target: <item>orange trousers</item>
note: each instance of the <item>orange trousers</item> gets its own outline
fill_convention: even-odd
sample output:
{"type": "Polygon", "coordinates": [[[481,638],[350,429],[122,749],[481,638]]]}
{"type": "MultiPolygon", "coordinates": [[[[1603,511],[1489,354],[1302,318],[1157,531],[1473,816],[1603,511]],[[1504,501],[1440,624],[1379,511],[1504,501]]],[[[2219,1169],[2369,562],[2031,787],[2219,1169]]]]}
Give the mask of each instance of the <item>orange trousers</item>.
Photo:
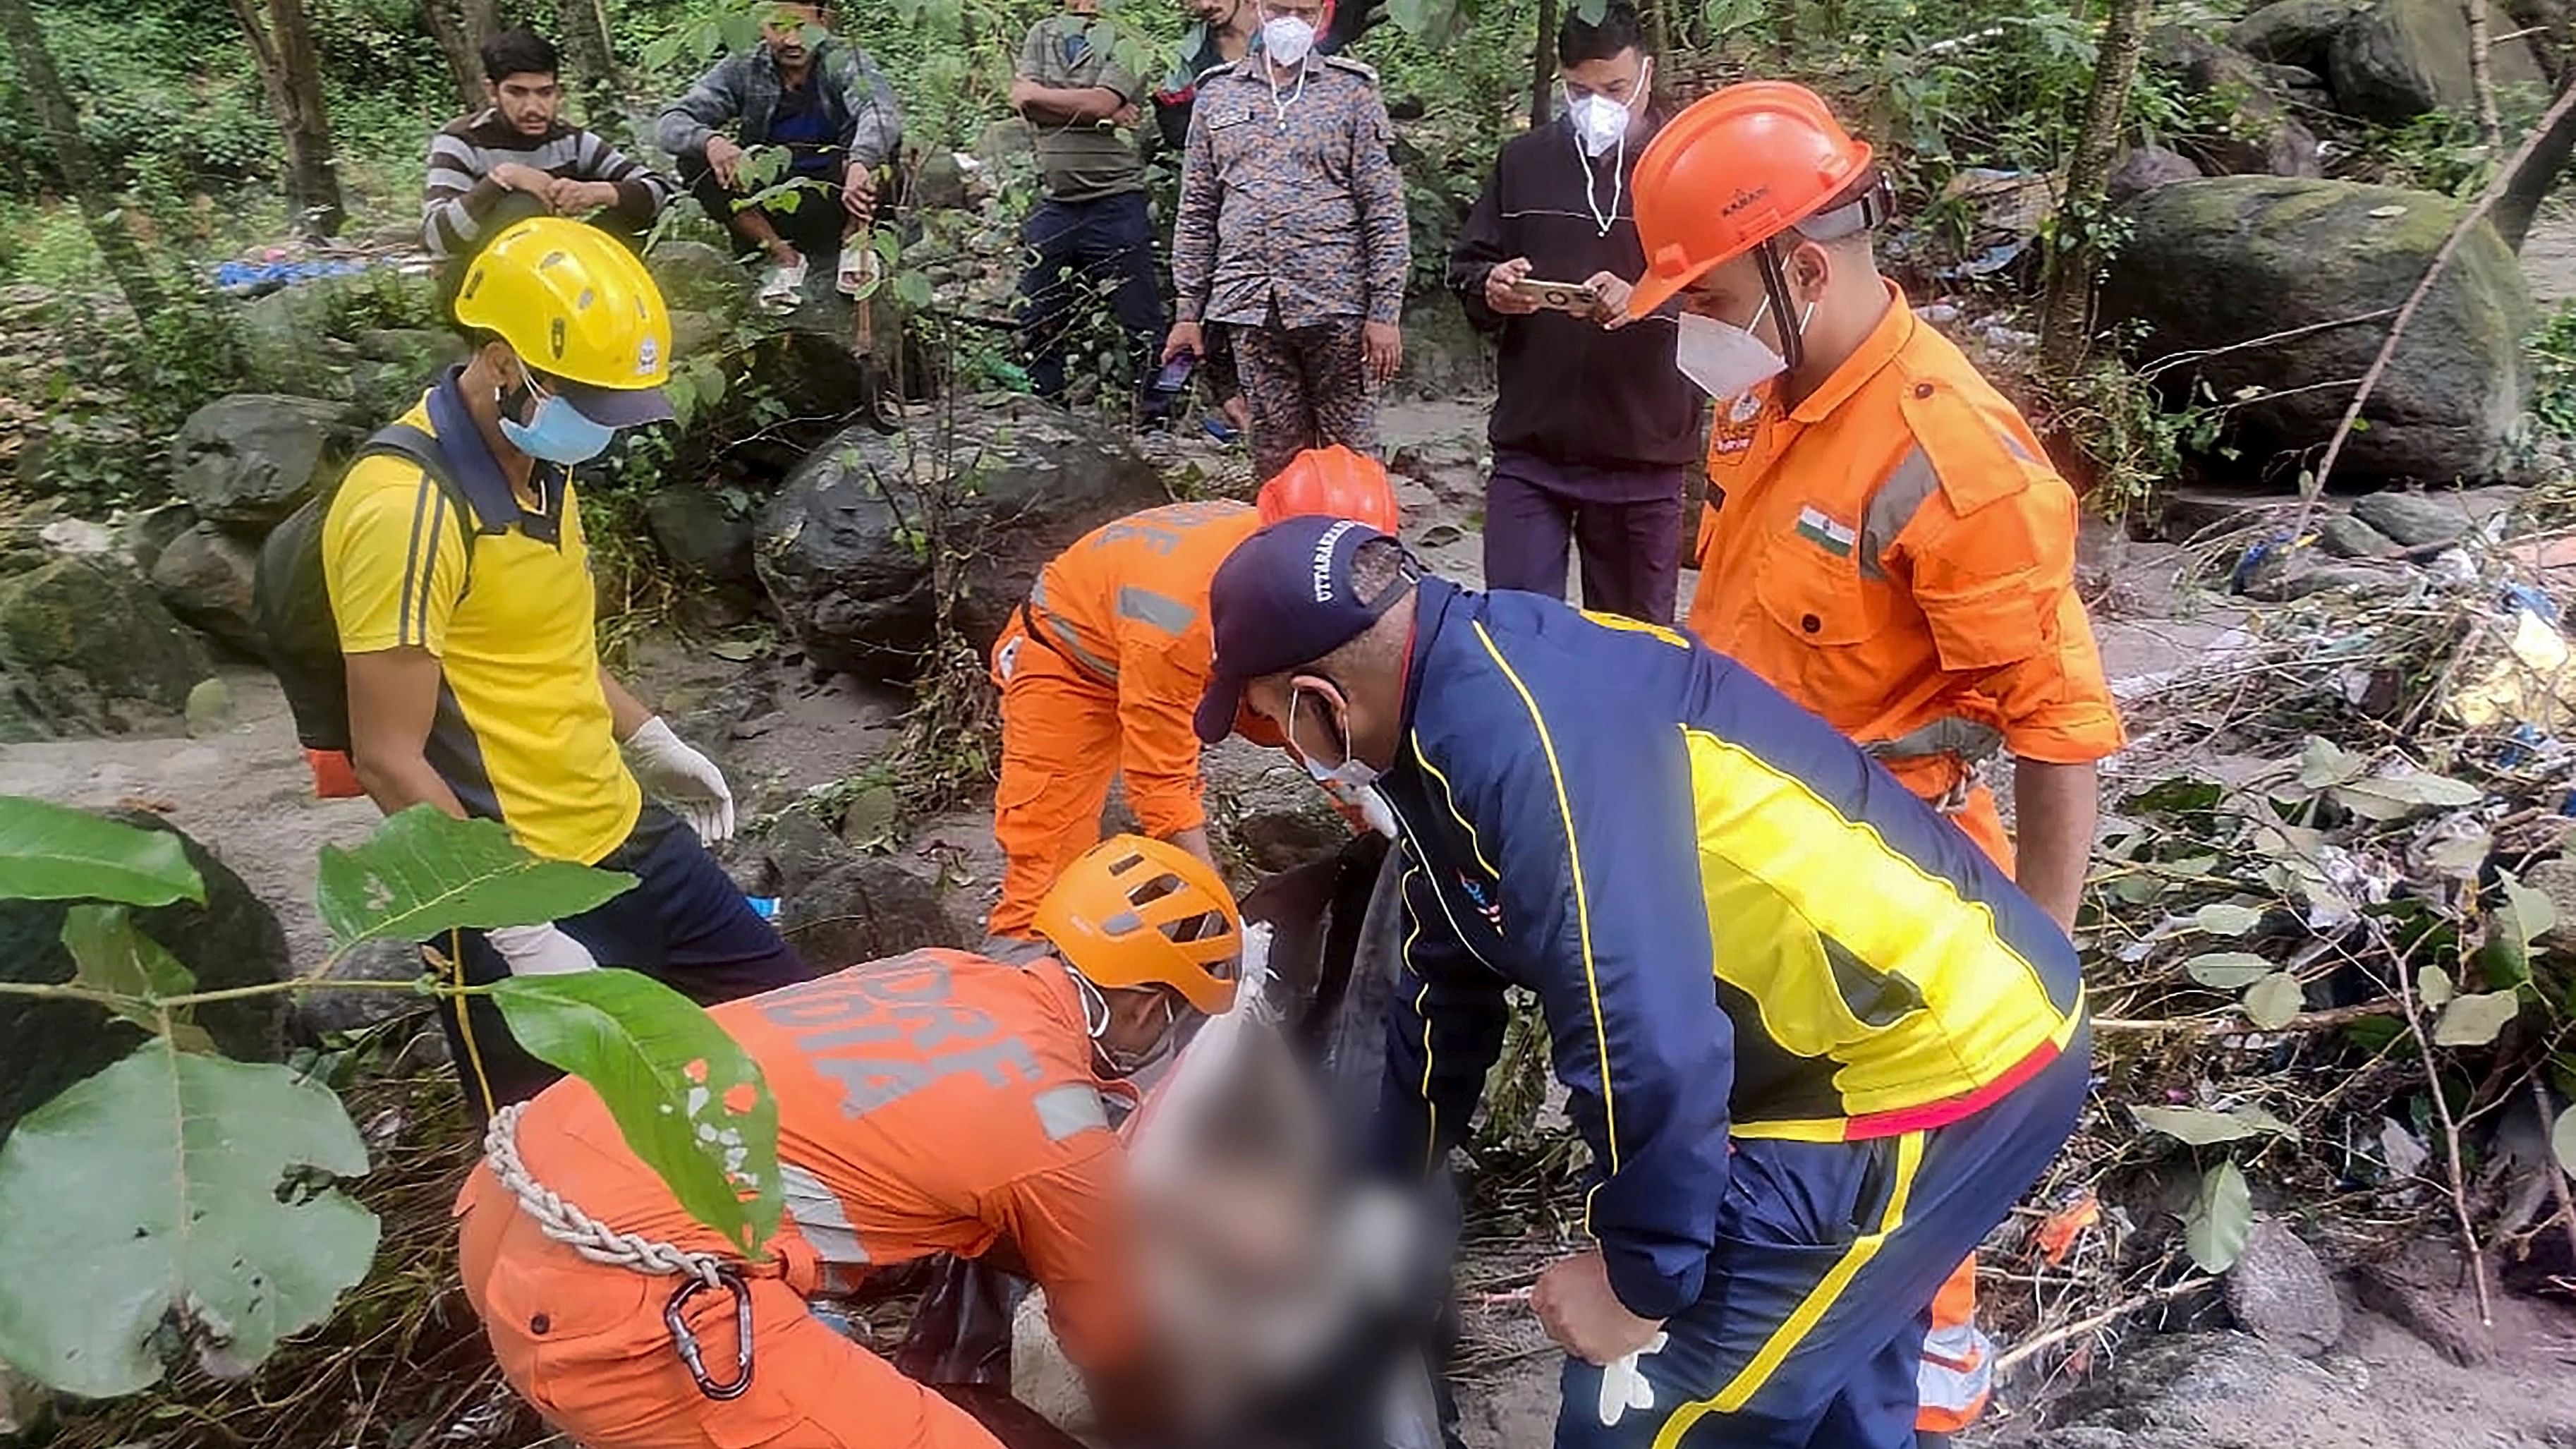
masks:
{"type": "MultiPolygon", "coordinates": [[[[1960,1265],[1935,1298],[1921,1376],[1917,1426],[1920,1431],[1944,1434],[1957,1433],[1980,1418],[1989,1399],[1990,1368],[1984,1361],[1993,1347],[1974,1329],[1977,1259],[1972,1255],[1960,1265]]],[[[1972,788],[1963,809],[1949,818],[2009,875],[2016,867],[2015,851],[1991,790],[1981,783],[1972,788]]]]}
{"type": "MultiPolygon", "coordinates": [[[[1000,1443],[967,1414],[813,1317],[789,1279],[771,1275],[750,1279],[755,1370],[747,1393],[728,1402],[706,1398],[675,1351],[662,1314],[680,1280],[591,1262],[551,1239],[485,1168],[477,1166],[460,1197],[460,1266],[465,1287],[507,1380],[551,1425],[589,1449],[1000,1449],[1000,1443]]],[[[723,1290],[697,1294],[685,1312],[712,1378],[733,1378],[739,1363],[734,1299],[723,1290]]]]}
{"type": "Polygon", "coordinates": [[[1021,631],[1016,622],[996,641],[992,674],[999,691],[1003,733],[994,823],[995,838],[1005,858],[1001,895],[987,927],[993,935],[1030,938],[1037,905],[1061,873],[1100,839],[1100,818],[1121,765],[1123,734],[1116,692],[1021,631]]]}

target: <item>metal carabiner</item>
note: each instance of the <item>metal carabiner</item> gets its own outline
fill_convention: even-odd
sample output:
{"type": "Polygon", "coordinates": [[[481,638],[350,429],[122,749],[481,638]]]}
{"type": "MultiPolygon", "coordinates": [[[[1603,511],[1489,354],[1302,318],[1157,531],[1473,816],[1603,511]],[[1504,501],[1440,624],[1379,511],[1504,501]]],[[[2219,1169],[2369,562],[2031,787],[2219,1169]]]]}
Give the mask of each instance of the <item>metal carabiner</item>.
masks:
{"type": "Polygon", "coordinates": [[[687,1325],[682,1312],[690,1300],[709,1285],[694,1276],[685,1280],[668,1300],[663,1317],[675,1351],[690,1372],[700,1393],[710,1400],[729,1401],[742,1396],[752,1384],[754,1367],[753,1309],[744,1278],[730,1267],[715,1268],[716,1281],[734,1296],[738,1345],[737,1376],[729,1382],[717,1383],[707,1373],[699,1340],[687,1325]]]}

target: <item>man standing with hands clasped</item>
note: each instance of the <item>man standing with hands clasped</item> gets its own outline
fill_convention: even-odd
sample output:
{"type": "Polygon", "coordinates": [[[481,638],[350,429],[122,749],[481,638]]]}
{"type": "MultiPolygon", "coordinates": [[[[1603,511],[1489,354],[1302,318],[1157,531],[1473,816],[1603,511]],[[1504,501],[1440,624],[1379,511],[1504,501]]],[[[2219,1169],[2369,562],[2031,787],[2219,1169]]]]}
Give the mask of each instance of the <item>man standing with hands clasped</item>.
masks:
{"type": "Polygon", "coordinates": [[[1228,327],[1252,418],[1256,473],[1273,477],[1301,451],[1338,444],[1369,455],[1377,449],[1376,393],[1402,363],[1400,311],[1411,256],[1401,181],[1390,153],[1392,129],[1372,70],[1358,62],[1314,53],[1316,34],[1329,24],[1331,7],[1322,0],[1266,0],[1259,50],[1202,78],[1192,114],[1173,247],[1177,323],[1167,338],[1163,360],[1204,353],[1203,326],[1228,327]]]}
{"type": "Polygon", "coordinates": [[[1448,279],[1474,325],[1499,339],[1498,396],[1488,427],[1495,458],[1485,501],[1484,560],[1486,585],[1565,597],[1569,543],[1580,547],[1585,606],[1669,625],[1675,612],[1685,474],[1698,445],[1701,400],[1670,364],[1675,327],[1668,311],[1630,326],[1625,303],[1645,261],[1628,199],[1635,160],[1662,124],[1652,102],[1653,69],[1634,9],[1613,3],[1596,24],[1569,15],[1556,42],[1567,103],[1561,123],[1532,130],[1507,144],[1450,257],[1448,279]],[[1584,284],[1593,297],[1588,312],[1556,310],[1517,287],[1533,279],[1584,284]]]}

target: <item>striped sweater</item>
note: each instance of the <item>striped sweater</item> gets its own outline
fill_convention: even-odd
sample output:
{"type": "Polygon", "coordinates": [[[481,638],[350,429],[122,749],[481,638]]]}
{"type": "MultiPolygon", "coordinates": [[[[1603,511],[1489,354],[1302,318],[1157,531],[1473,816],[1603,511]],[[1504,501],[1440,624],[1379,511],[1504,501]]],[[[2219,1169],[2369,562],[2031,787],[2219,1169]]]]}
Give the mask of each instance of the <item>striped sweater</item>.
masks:
{"type": "Polygon", "coordinates": [[[558,121],[541,136],[527,136],[513,127],[493,108],[450,123],[433,138],[428,152],[422,237],[431,255],[442,260],[470,252],[482,237],[485,221],[510,190],[490,175],[501,164],[514,162],[563,178],[611,183],[619,198],[605,213],[616,225],[639,234],[648,229],[674,193],[669,181],[590,131],[558,121]]]}

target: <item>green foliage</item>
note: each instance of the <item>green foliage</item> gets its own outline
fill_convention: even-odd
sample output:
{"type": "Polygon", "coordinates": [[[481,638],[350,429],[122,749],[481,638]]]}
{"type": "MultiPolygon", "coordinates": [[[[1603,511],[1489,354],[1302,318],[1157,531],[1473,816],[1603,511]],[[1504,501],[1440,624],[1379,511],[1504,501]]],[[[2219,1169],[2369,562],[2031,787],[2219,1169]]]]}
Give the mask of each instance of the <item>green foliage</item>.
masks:
{"type": "Polygon", "coordinates": [[[0,1293],[0,1359],[60,1390],[94,1397],[135,1392],[158,1379],[168,1328],[209,1367],[255,1364],[287,1336],[323,1319],[339,1294],[363,1277],[379,1236],[376,1218],[338,1191],[306,1184],[307,1174],[355,1177],[369,1168],[364,1145],[332,1093],[281,1068],[187,1053],[157,1039],[25,1117],[0,1150],[0,1261],[9,1265],[0,1293]]]}
{"type": "Polygon", "coordinates": [[[2195,1265],[2207,1273],[2222,1273],[2234,1265],[2245,1247],[2254,1219],[2250,1188],[2242,1171],[2233,1160],[2222,1160],[2207,1171],[2184,1220],[2186,1245],[2195,1265]]]}
{"type": "Polygon", "coordinates": [[[501,825],[490,820],[459,820],[423,804],[389,817],[366,842],[353,849],[324,846],[320,853],[317,908],[340,949],[371,939],[425,939],[456,928],[486,928],[548,922],[595,907],[636,885],[633,875],[534,857],[514,843],[501,825]]]}
{"type": "Polygon", "coordinates": [[[76,964],[73,985],[119,998],[108,1006],[109,1012],[149,1033],[164,1035],[180,1050],[211,1053],[218,1050],[210,1035],[190,1021],[188,1009],[161,1007],[157,1002],[193,991],[195,976],[158,943],[137,929],[126,907],[81,904],[68,911],[60,938],[76,964]]]}
{"type": "Polygon", "coordinates": [[[2524,343],[2533,375],[2526,408],[2531,421],[2540,429],[2557,439],[2576,441],[2576,303],[2562,302],[2524,343]]]}
{"type": "Polygon", "coordinates": [[[12,382],[43,400],[45,410],[32,446],[27,482],[88,509],[163,501],[168,491],[168,442],[191,411],[239,387],[244,369],[244,351],[236,307],[187,285],[170,286],[170,305],[142,320],[85,288],[60,291],[49,319],[59,352],[18,363],[12,382]]]}
{"type": "Polygon", "coordinates": [[[158,906],[184,899],[201,903],[206,899],[201,876],[187,860],[178,835],[126,825],[84,812],[18,796],[0,796],[0,899],[99,899],[140,906],[158,906]]]}
{"type": "Polygon", "coordinates": [[[515,1038],[538,1058],[579,1077],[599,1091],[630,1149],[663,1179],[685,1210],[757,1262],[779,1226],[782,1200],[777,1161],[777,1109],[757,1065],[704,1011],[668,987],[628,970],[599,970],[575,974],[510,978],[493,992],[515,1038]]]}
{"type": "MultiPolygon", "coordinates": [[[[0,994],[80,999],[158,1034],[121,1061],[25,1116],[0,1149],[0,1363],[68,1392],[96,1396],[135,1392],[157,1381],[168,1358],[187,1350],[212,1374],[246,1372],[287,1337],[328,1317],[337,1298],[367,1275],[380,1227],[370,1212],[328,1185],[369,1171],[367,1151],[331,1088],[287,1068],[228,1061],[186,1017],[200,997],[187,970],[137,930],[122,905],[73,907],[62,933],[77,973],[63,985],[0,982],[0,994]]],[[[755,1259],[781,1222],[776,1110],[755,1062],[702,1010],[666,987],[622,970],[510,980],[488,990],[529,1049],[596,1088],[637,1156],[660,1175],[684,1207],[755,1259]]],[[[457,821],[424,807],[392,817],[359,849],[323,853],[318,909],[342,948],[379,936],[424,936],[449,927],[537,923],[577,914],[631,886],[631,877],[529,857],[494,823],[457,821]]],[[[175,837],[12,797],[0,797],[0,895],[156,904],[204,894],[175,837]]],[[[346,989],[324,978],[249,989],[288,992],[346,989]]]]}

